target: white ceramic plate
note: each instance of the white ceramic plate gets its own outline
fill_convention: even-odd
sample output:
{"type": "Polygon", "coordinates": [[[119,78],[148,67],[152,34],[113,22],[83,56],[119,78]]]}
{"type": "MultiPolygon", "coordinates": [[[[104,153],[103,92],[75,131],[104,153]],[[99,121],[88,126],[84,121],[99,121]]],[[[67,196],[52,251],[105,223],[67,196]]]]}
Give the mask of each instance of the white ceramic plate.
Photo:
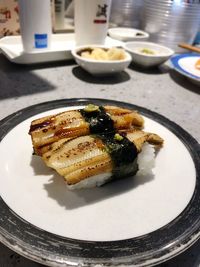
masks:
{"type": "Polygon", "coordinates": [[[1,158],[0,181],[0,241],[20,254],[38,262],[52,266],[84,266],[101,264],[101,266],[116,266],[120,265],[135,266],[150,266],[166,260],[176,255],[187,248],[200,237],[200,201],[199,197],[200,191],[200,148],[198,143],[180,127],[158,114],[134,105],[110,100],[92,99],[72,99],[48,102],[29,107],[13,114],[1,121],[0,126],[0,152],[1,158]],[[111,183],[99,188],[76,191],[67,191],[62,178],[46,167],[40,158],[32,155],[32,145],[28,133],[31,121],[35,118],[65,110],[83,107],[90,102],[99,105],[115,105],[131,109],[136,109],[145,116],[145,129],[159,134],[165,139],[165,145],[156,156],[156,166],[153,171],[154,175],[131,177],[111,183]]]}
{"type": "MultiPolygon", "coordinates": [[[[22,42],[21,40],[21,36],[10,36],[0,39],[0,51],[12,62],[19,64],[30,64],[50,62],[57,61],[64,61],[73,59],[71,52],[72,49],[75,48],[75,37],[74,33],[69,33],[65,34],[52,34],[52,46],[50,50],[41,50],[37,52],[27,53],[23,52],[22,42]]],[[[109,37],[107,37],[104,43],[108,46],[121,46],[124,44],[121,42],[113,39],[109,37]]]]}
{"type": "Polygon", "coordinates": [[[182,54],[174,56],[171,59],[171,63],[174,69],[181,74],[186,77],[191,81],[197,85],[200,86],[200,70],[199,70],[195,68],[195,64],[200,58],[200,54],[192,53],[188,53],[186,54],[182,54]]]}
{"type": "Polygon", "coordinates": [[[129,41],[145,41],[149,38],[149,34],[148,33],[137,29],[124,27],[114,27],[116,28],[112,28],[108,29],[108,33],[110,37],[118,40],[126,42],[129,41]]]}

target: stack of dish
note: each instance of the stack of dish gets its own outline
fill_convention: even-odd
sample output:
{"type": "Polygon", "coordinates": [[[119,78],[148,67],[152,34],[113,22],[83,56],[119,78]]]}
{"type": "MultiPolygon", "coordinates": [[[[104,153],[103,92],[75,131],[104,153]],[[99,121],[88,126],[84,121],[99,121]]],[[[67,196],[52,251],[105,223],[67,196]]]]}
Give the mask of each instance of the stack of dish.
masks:
{"type": "Polygon", "coordinates": [[[183,42],[192,44],[198,31],[200,23],[200,2],[192,1],[188,3],[184,0],[153,0],[155,1],[148,0],[144,0],[143,13],[142,28],[150,34],[150,39],[151,41],[166,45],[168,46],[177,52],[182,52],[182,49],[177,46],[177,44],[183,42]]]}
{"type": "Polygon", "coordinates": [[[141,16],[141,12],[143,5],[143,0],[116,0],[112,1],[111,15],[110,20],[111,24],[115,25],[116,26],[123,26],[127,27],[140,28],[141,16]]]}

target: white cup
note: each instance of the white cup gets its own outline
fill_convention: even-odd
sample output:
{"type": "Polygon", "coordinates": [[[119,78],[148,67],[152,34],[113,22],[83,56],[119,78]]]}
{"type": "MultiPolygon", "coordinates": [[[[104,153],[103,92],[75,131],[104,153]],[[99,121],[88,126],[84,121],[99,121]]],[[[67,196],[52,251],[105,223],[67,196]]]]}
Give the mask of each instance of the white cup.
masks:
{"type": "Polygon", "coordinates": [[[105,43],[105,39],[107,34],[109,20],[110,16],[111,4],[112,0],[75,0],[75,37],[76,45],[95,44],[99,44],[103,45],[105,43]]]}
{"type": "Polygon", "coordinates": [[[22,38],[23,48],[25,52],[31,52],[43,49],[49,49],[50,47],[52,30],[51,13],[51,7],[50,0],[18,0],[19,8],[20,29],[22,38]]]}

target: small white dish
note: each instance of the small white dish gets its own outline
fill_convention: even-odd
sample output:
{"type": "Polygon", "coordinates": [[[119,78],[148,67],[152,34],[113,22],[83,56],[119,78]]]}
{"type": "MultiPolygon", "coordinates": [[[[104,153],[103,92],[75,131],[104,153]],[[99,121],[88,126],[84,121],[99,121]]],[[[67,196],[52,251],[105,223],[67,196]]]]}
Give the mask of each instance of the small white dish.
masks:
{"type": "Polygon", "coordinates": [[[171,49],[162,45],[156,44],[158,43],[146,42],[127,42],[124,46],[125,50],[129,52],[132,56],[132,58],[133,62],[141,66],[146,67],[150,67],[157,66],[163,63],[169,59],[174,53],[175,52],[171,49]]]}
{"type": "Polygon", "coordinates": [[[136,29],[132,28],[120,27],[114,27],[116,28],[112,28],[108,29],[108,33],[110,37],[118,40],[126,42],[129,41],[144,41],[148,39],[149,38],[149,34],[146,32],[136,29]]]}
{"type": "Polygon", "coordinates": [[[88,49],[97,48],[102,48],[107,49],[111,48],[109,46],[101,45],[86,45],[84,46],[79,46],[72,50],[72,54],[74,58],[78,65],[91,74],[95,76],[101,76],[110,75],[124,71],[129,65],[130,64],[132,59],[130,54],[129,53],[125,51],[125,59],[117,60],[98,60],[81,57],[79,53],[88,49]]]}

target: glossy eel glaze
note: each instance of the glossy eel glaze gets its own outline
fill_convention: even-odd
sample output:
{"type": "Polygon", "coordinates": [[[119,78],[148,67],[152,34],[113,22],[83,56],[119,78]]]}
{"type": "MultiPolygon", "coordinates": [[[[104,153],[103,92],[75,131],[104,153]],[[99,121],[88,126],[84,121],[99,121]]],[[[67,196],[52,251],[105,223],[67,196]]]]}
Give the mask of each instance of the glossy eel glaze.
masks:
{"type": "Polygon", "coordinates": [[[136,111],[126,109],[113,106],[105,106],[103,107],[90,104],[83,109],[66,111],[55,115],[45,117],[35,120],[31,124],[29,134],[31,135],[33,146],[35,154],[40,155],[40,156],[48,150],[49,145],[63,138],[67,138],[71,139],[76,137],[91,134],[96,134],[102,132],[109,132],[124,129],[128,129],[133,127],[142,128],[144,124],[143,117],[136,111]]]}

